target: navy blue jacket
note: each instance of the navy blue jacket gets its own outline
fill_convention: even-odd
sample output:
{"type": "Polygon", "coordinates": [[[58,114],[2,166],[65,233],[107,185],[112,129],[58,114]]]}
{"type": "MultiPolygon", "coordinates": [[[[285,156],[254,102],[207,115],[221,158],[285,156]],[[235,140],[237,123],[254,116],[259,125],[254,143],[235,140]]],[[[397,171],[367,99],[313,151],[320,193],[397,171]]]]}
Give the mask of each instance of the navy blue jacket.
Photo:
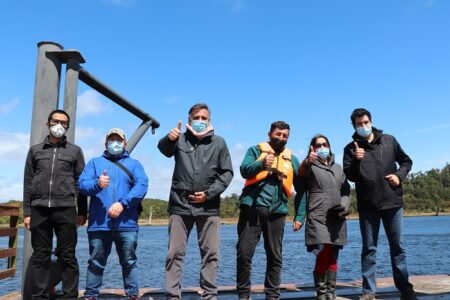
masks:
{"type": "Polygon", "coordinates": [[[389,209],[403,206],[403,189],[401,184],[395,188],[391,186],[385,176],[390,174],[394,174],[398,176],[401,182],[405,179],[412,166],[412,161],[392,135],[383,134],[381,130],[373,128],[374,139],[370,144],[365,140],[360,138],[356,133],[352,136],[354,140],[344,148],[343,166],[344,172],[348,180],[355,182],[358,211],[377,210],[389,209]],[[353,141],[357,142],[359,147],[365,149],[365,156],[361,161],[354,158],[355,149],[353,141]]]}

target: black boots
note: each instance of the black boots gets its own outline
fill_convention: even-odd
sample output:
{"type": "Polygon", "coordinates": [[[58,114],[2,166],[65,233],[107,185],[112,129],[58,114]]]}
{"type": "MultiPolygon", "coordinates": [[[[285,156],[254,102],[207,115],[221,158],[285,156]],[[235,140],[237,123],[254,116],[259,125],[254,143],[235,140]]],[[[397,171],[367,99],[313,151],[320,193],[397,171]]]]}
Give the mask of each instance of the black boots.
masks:
{"type": "Polygon", "coordinates": [[[326,274],[327,275],[326,286],[327,290],[326,295],[326,299],[329,300],[335,300],[336,298],[336,277],[337,273],[331,270],[328,270],[326,274]]]}
{"type": "Polygon", "coordinates": [[[323,274],[318,274],[320,273],[313,272],[315,288],[316,290],[316,295],[318,300],[327,300],[326,293],[327,295],[327,285],[326,287],[327,281],[327,273],[323,274]]]}
{"type": "Polygon", "coordinates": [[[320,300],[335,300],[336,298],[336,272],[329,270],[324,274],[320,274],[315,272],[313,272],[315,288],[316,290],[317,299],[320,300]]]}

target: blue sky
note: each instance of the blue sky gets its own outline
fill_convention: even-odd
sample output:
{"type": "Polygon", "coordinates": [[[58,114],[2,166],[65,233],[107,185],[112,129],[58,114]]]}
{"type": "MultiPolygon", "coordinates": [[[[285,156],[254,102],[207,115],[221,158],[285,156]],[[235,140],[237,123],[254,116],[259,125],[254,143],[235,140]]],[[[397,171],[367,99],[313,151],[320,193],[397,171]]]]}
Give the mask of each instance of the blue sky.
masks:
{"type": "MultiPolygon", "coordinates": [[[[131,155],[142,162],[151,180],[147,197],[168,199],[173,162],[160,154],[156,147],[158,140],[182,119],[185,124],[189,107],[199,101],[208,102],[212,111],[212,123],[217,133],[225,138],[231,152],[235,171],[235,178],[225,194],[240,193],[243,182],[237,169],[247,148],[266,139],[270,123],[277,120],[284,120],[292,126],[288,145],[300,159],[304,158],[311,137],[318,132],[327,135],[340,163],[343,148],[350,140],[353,132],[349,116],[354,107],[365,107],[373,113],[373,125],[395,135],[414,162],[413,172],[443,167],[450,159],[450,18],[450,2],[442,0],[385,0],[371,1],[349,0],[286,0],[278,1],[256,0],[172,0],[160,1],[126,0],[35,1],[15,0],[0,2],[0,34],[2,41],[0,67],[0,201],[22,198],[23,167],[29,140],[38,41],[54,41],[69,49],[78,49],[87,61],[83,67],[160,121],[161,126],[154,136],[149,131],[131,155]]],[[[87,160],[102,153],[105,133],[110,127],[122,127],[130,136],[140,121],[81,82],[78,89],[76,141],[83,149],[87,160]]]]}

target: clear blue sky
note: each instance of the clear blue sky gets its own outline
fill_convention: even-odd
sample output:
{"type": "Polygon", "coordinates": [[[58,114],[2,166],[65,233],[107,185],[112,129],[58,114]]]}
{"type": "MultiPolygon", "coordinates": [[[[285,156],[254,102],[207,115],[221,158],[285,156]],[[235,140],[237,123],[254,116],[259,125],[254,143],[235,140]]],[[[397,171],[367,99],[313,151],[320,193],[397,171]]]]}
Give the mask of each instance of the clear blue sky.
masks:
{"type": "MultiPolygon", "coordinates": [[[[30,1],[15,0],[0,2],[0,34],[1,38],[0,81],[0,201],[22,198],[23,166],[29,142],[38,41],[54,41],[69,49],[78,49],[87,61],[83,67],[162,122],[156,135],[146,134],[132,155],[142,161],[150,178],[150,186],[147,197],[168,199],[173,162],[160,154],[156,147],[158,140],[181,120],[186,121],[189,107],[200,100],[208,103],[212,110],[212,123],[217,133],[225,138],[231,151],[236,177],[225,194],[240,193],[243,182],[237,169],[247,148],[266,139],[270,123],[277,120],[286,120],[292,127],[288,145],[300,159],[304,158],[310,138],[318,132],[327,135],[340,163],[343,147],[350,141],[353,130],[348,116],[355,107],[365,107],[373,113],[373,125],[395,136],[414,161],[413,172],[445,167],[450,158],[450,0],[388,0],[370,1],[348,0],[290,0],[276,1],[254,0],[177,0],[155,1],[132,0],[30,1]]],[[[116,105],[80,82],[76,136],[76,143],[82,146],[87,160],[102,153],[105,133],[111,127],[122,127],[130,136],[139,123],[116,105]]]]}

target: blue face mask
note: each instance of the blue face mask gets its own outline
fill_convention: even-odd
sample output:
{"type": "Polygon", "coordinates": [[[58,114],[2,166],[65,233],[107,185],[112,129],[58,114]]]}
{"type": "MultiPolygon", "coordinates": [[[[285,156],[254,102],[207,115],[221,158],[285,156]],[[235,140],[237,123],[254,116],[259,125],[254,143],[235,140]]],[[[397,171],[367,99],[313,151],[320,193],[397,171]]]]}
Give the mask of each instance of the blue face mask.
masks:
{"type": "Polygon", "coordinates": [[[108,141],[107,144],[107,151],[112,155],[118,155],[123,153],[123,142],[115,141],[108,141]]]}
{"type": "Polygon", "coordinates": [[[196,120],[192,121],[192,127],[196,132],[200,133],[206,130],[208,123],[204,121],[203,121],[196,120]]]}
{"type": "Polygon", "coordinates": [[[316,149],[316,153],[320,159],[325,159],[329,157],[330,156],[330,152],[329,148],[323,147],[316,149]]]}
{"type": "Polygon", "coordinates": [[[372,128],[371,126],[367,127],[361,126],[363,127],[356,127],[356,131],[358,135],[365,138],[369,137],[372,132],[372,128]]]}

